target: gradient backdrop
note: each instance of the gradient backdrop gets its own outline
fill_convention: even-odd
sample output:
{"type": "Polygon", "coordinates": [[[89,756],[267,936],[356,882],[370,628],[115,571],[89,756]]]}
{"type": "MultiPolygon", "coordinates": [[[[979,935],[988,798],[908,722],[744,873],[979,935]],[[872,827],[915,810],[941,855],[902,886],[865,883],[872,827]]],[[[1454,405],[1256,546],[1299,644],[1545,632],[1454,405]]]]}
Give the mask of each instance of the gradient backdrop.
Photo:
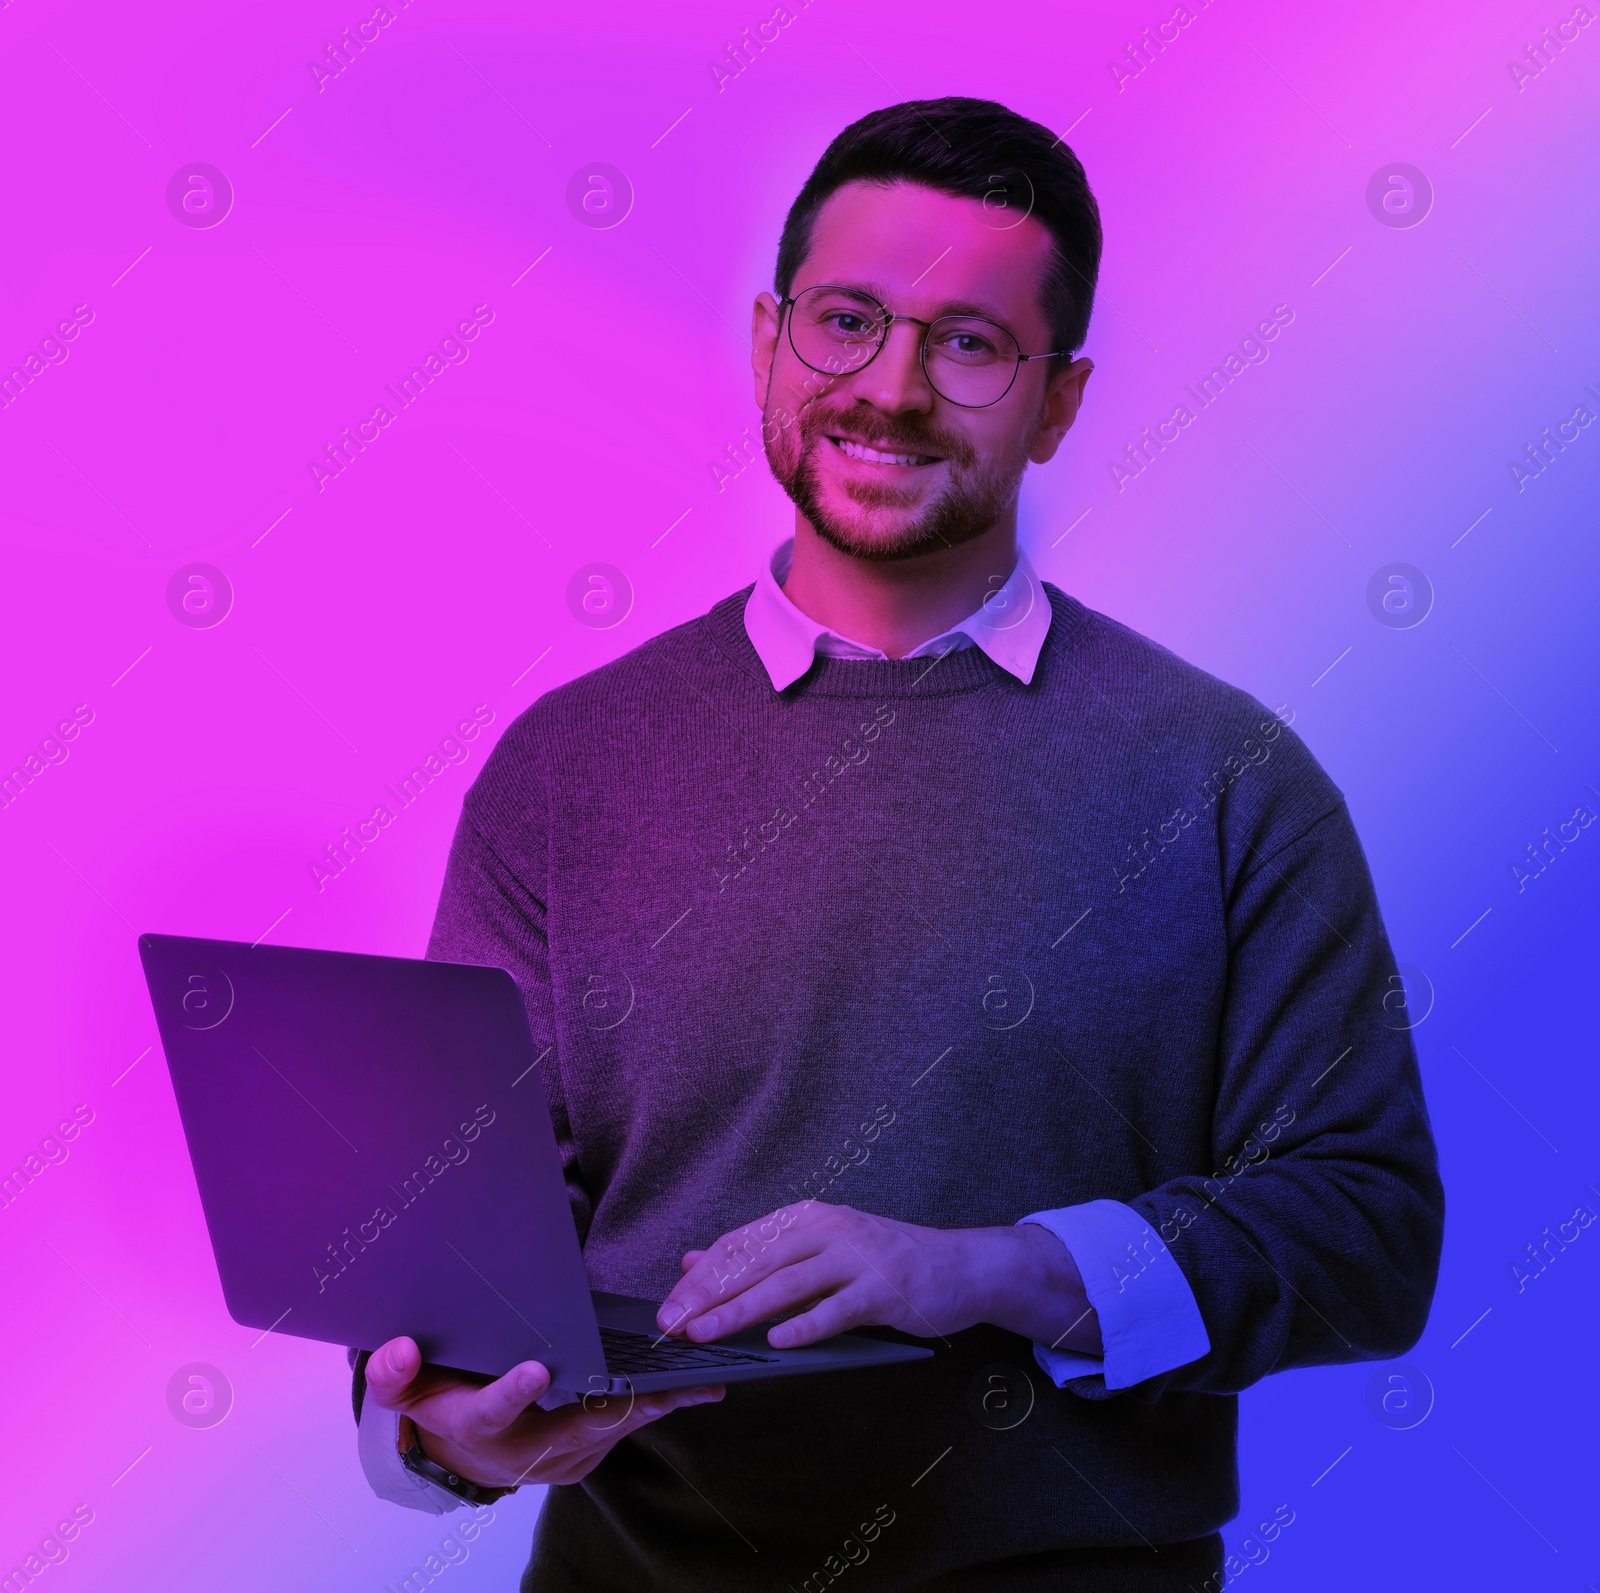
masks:
{"type": "MultiPolygon", "coordinates": [[[[420,956],[461,794],[483,760],[484,739],[324,889],[309,866],[479,704],[499,731],[535,698],[746,584],[791,517],[762,463],[731,468],[755,423],[746,333],[788,203],[829,137],[871,107],[950,91],[996,97],[1067,135],[1097,190],[1108,237],[1086,410],[1058,460],[1026,483],[1024,541],[1048,578],[1284,711],[1344,790],[1365,840],[1406,983],[1451,1204],[1433,1324],[1405,1364],[1294,1371],[1242,1399],[1243,1513],[1227,1534],[1252,1589],[1595,1587],[1594,1325],[1600,1267],[1600,1171],[1594,1129],[1600,762],[1594,636],[1600,556],[1599,15],[1563,0],[1281,9],[1258,0],[1121,0],[1094,7],[741,1],[604,8],[321,0],[247,6],[4,0],[0,15],[0,371],[14,368],[0,412],[2,771],[5,1005],[0,1171],[21,1166],[0,1209],[5,1386],[0,1575],[83,1506],[68,1559],[41,1565],[46,1589],[379,1589],[397,1582],[455,1526],[375,1501],[358,1469],[341,1352],[236,1327],[225,1314],[134,946],[146,929],[420,956]],[[1294,314],[1280,338],[1136,478],[1109,468],[1278,305],[1294,314]],[[481,335],[336,478],[309,467],[475,309],[481,335]],[[595,562],[622,572],[617,606],[586,618],[568,583],[595,562]],[[169,1392],[197,1362],[221,1372],[220,1403],[190,1414],[169,1392]],[[326,52],[346,28],[366,45],[335,74],[326,52]],[[1294,1521],[1268,1544],[1253,1529],[1283,1506],[1294,1521]]],[[[525,1489],[440,1576],[447,1593],[514,1586],[540,1499],[525,1489]]]]}

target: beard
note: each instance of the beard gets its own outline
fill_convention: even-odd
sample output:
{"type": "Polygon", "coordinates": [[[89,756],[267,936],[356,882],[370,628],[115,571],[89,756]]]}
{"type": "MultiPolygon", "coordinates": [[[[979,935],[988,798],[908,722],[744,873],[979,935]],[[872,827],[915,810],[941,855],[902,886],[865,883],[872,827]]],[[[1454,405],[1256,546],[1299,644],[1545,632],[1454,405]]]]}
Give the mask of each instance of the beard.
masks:
{"type": "Polygon", "coordinates": [[[801,514],[825,541],[846,555],[881,562],[911,559],[973,541],[993,526],[1014,503],[1040,425],[1037,420],[1011,456],[983,463],[965,436],[888,416],[858,403],[829,408],[814,400],[785,426],[775,423],[770,402],[763,423],[764,448],[772,473],[801,514]],[[949,479],[939,494],[907,519],[904,513],[917,502],[921,489],[884,483],[824,484],[817,463],[822,450],[834,448],[829,432],[837,430],[883,451],[942,457],[949,479]]]}

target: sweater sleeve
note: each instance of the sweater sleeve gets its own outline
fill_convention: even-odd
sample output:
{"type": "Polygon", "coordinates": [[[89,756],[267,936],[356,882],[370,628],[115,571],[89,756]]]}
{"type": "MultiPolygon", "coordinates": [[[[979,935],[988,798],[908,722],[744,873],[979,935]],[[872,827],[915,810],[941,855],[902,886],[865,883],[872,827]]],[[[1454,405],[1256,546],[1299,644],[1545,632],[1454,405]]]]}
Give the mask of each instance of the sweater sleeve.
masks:
{"type": "Polygon", "coordinates": [[[530,817],[517,868],[508,863],[477,822],[470,797],[453,839],[427,954],[429,959],[503,967],[512,973],[525,1000],[535,1051],[544,1061],[543,1079],[580,1243],[587,1235],[593,1205],[581,1177],[561,1085],[546,932],[546,909],[523,848],[537,845],[530,817]]]}
{"type": "MultiPolygon", "coordinates": [[[[1189,1282],[1211,1343],[1208,1353],[1139,1387],[1138,1398],[1153,1398],[1165,1389],[1233,1393],[1276,1370],[1398,1356],[1418,1341],[1427,1320],[1441,1252],[1444,1200],[1417,1061],[1367,863],[1343,801],[1267,856],[1251,852],[1226,901],[1230,980],[1220,1027],[1211,1149],[1215,1173],[1175,1178],[1129,1201],[1166,1245],[1189,1282]]],[[[1076,1380],[1076,1392],[1106,1398],[1098,1379],[1076,1380]]]]}
{"type": "MultiPolygon", "coordinates": [[[[543,842],[537,807],[530,802],[523,808],[525,857],[520,868],[510,866],[486,837],[473,814],[470,795],[455,832],[426,955],[429,959],[507,968],[515,978],[527,1009],[535,1050],[545,1061],[543,1077],[579,1241],[586,1235],[593,1208],[581,1178],[556,1064],[555,1035],[544,908],[532,859],[543,842]]],[[[352,1397],[358,1428],[364,1433],[375,1424],[363,1421],[366,1352],[351,1351],[352,1397]]],[[[383,1452],[381,1470],[394,1481],[390,1456],[383,1452]]]]}

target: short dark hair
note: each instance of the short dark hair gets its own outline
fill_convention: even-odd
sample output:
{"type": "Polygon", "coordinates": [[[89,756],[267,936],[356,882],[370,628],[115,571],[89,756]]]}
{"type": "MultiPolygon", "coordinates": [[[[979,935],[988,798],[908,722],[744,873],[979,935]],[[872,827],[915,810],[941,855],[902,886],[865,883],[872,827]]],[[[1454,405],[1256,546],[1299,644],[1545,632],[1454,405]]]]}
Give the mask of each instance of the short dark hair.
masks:
{"type": "Polygon", "coordinates": [[[822,205],[836,190],[853,181],[915,183],[955,196],[993,202],[997,193],[1006,208],[1026,206],[1054,237],[1055,252],[1041,287],[1041,301],[1057,351],[1076,352],[1087,335],[1102,247],[1100,212],[1076,154],[1046,128],[992,101],[961,97],[900,103],[871,113],[845,128],[829,145],[796,198],[785,221],[777,256],[776,287],[786,297],[810,248],[813,225],[822,205]]]}

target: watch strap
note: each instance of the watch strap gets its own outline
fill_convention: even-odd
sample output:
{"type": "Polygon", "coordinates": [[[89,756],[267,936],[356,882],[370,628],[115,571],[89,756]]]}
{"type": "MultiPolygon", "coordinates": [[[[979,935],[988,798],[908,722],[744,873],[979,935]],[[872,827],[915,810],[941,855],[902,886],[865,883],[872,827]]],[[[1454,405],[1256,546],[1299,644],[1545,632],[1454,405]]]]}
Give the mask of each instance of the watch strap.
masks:
{"type": "Polygon", "coordinates": [[[476,1506],[489,1504],[517,1491],[517,1485],[493,1487],[475,1484],[449,1470],[426,1456],[421,1447],[417,1428],[409,1416],[402,1415],[398,1425],[397,1444],[404,1469],[444,1489],[465,1502],[476,1506]]]}

